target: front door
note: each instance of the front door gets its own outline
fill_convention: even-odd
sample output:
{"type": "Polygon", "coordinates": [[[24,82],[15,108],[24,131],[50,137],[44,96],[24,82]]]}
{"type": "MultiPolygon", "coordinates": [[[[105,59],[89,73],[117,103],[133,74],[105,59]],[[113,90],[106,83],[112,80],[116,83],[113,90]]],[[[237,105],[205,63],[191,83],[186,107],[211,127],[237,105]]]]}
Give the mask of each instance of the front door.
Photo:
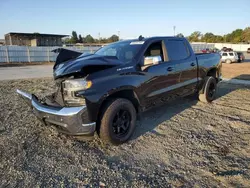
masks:
{"type": "Polygon", "coordinates": [[[175,97],[176,93],[175,92],[175,86],[178,82],[178,77],[179,79],[180,74],[177,70],[175,64],[175,62],[169,62],[166,56],[165,46],[163,41],[159,41],[161,42],[156,42],[150,45],[146,51],[145,52],[144,57],[156,56],[160,56],[162,60],[159,64],[153,65],[142,71],[142,75],[143,73],[147,78],[148,76],[148,81],[143,84],[142,85],[139,89],[140,94],[141,92],[142,100],[144,101],[141,101],[143,106],[147,109],[155,106],[170,100],[175,97]]]}

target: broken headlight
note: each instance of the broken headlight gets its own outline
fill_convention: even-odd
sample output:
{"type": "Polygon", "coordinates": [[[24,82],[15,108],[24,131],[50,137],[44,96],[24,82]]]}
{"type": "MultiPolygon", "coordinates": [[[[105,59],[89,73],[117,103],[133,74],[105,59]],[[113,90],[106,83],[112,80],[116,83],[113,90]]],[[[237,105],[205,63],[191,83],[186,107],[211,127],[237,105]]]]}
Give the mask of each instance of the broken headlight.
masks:
{"type": "Polygon", "coordinates": [[[70,80],[64,80],[66,81],[62,82],[63,94],[64,102],[69,106],[75,106],[84,105],[85,103],[85,99],[81,97],[76,97],[75,94],[76,91],[79,91],[87,89],[91,87],[92,83],[91,81],[88,81],[84,79],[74,79],[70,80]]]}

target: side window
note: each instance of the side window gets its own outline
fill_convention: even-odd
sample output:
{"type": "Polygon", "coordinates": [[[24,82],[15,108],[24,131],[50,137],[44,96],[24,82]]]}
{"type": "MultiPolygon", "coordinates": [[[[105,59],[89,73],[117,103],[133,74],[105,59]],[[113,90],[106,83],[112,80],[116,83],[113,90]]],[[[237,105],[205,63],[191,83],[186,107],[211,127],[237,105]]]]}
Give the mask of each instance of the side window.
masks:
{"type": "Polygon", "coordinates": [[[154,42],[156,43],[152,43],[147,49],[144,54],[144,57],[157,56],[161,56],[162,62],[163,60],[163,53],[162,46],[162,42],[154,42]]]}
{"type": "Polygon", "coordinates": [[[222,56],[227,56],[227,53],[223,53],[222,56]]]}
{"type": "Polygon", "coordinates": [[[181,60],[187,58],[189,56],[189,52],[188,49],[183,40],[165,40],[166,47],[167,49],[167,53],[170,60],[181,60]]]}
{"type": "Polygon", "coordinates": [[[109,48],[105,53],[106,56],[116,56],[117,54],[117,52],[115,48],[109,48]]]}
{"type": "Polygon", "coordinates": [[[234,56],[234,54],[233,53],[229,53],[230,56],[234,56]]]}

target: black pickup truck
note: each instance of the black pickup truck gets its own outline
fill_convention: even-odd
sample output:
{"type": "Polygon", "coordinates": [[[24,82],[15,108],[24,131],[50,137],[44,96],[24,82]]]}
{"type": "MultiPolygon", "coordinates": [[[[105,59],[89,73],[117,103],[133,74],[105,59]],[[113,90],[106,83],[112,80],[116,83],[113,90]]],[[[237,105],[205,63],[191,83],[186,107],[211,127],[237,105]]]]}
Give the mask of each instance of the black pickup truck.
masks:
{"type": "Polygon", "coordinates": [[[138,39],[132,40],[125,40],[110,44],[101,48],[93,54],[84,54],[64,49],[57,49],[54,51],[59,53],[54,67],[54,77],[58,90],[50,96],[43,99],[39,99],[34,95],[20,90],[16,90],[28,103],[32,108],[35,115],[47,125],[54,125],[61,132],[78,137],[85,136],[93,136],[95,132],[107,143],[120,144],[128,140],[133,133],[136,125],[137,114],[149,109],[180,97],[182,97],[193,94],[197,94],[197,98],[204,102],[210,102],[215,98],[216,86],[220,80],[221,70],[220,55],[216,53],[208,54],[195,54],[192,49],[189,43],[185,38],[171,37],[155,37],[147,38],[139,37],[138,39]]]}

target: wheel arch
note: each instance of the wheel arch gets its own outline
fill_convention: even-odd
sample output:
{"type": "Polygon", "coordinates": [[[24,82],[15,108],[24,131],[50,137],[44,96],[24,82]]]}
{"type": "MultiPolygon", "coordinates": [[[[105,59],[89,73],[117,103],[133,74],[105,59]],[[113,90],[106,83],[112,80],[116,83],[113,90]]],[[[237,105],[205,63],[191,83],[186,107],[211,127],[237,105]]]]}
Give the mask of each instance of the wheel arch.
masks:
{"type": "Polygon", "coordinates": [[[218,71],[216,67],[212,67],[214,68],[209,69],[207,72],[206,76],[211,76],[215,78],[217,83],[219,80],[219,75],[218,71]]]}
{"type": "Polygon", "coordinates": [[[107,104],[113,100],[117,99],[118,98],[123,98],[128,100],[132,103],[135,108],[137,113],[138,113],[142,110],[141,109],[140,101],[137,94],[134,90],[134,89],[130,87],[125,87],[127,88],[121,88],[114,91],[111,91],[107,94],[102,97],[103,98],[100,103],[100,106],[99,106],[96,119],[97,119],[97,131],[98,129],[98,124],[100,124],[100,118],[102,115],[103,111],[107,106],[107,104]]]}
{"type": "Polygon", "coordinates": [[[140,101],[137,94],[134,89],[133,87],[123,87],[118,89],[110,91],[109,93],[102,97],[104,99],[102,99],[100,107],[106,102],[112,100],[116,98],[123,98],[127,99],[132,102],[137,112],[141,111],[140,110],[140,101]]]}

